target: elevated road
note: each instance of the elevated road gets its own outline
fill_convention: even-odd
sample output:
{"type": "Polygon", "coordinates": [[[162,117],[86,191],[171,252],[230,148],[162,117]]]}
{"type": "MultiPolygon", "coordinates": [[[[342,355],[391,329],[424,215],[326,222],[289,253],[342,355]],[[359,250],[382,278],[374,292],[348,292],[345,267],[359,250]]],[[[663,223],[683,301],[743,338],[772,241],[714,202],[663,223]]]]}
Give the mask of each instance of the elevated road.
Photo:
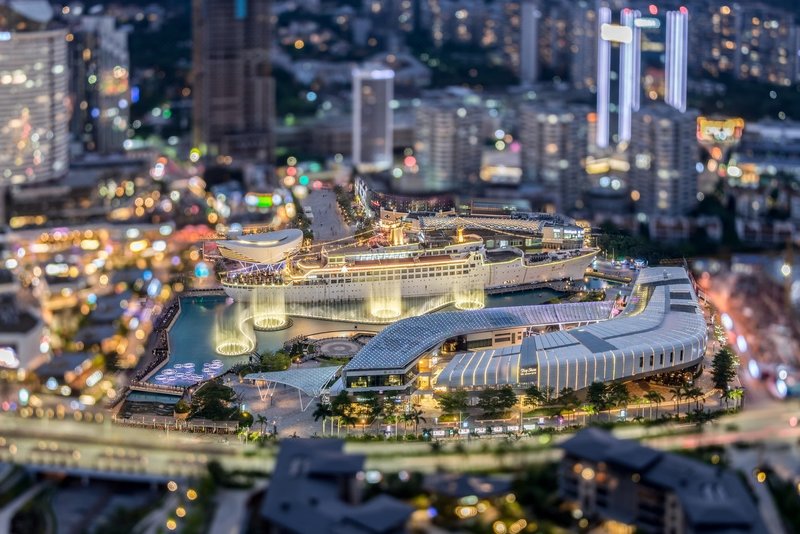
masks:
{"type": "MultiPolygon", "coordinates": [[[[3,413],[0,417],[0,461],[26,464],[35,470],[107,479],[160,481],[197,476],[206,472],[207,463],[215,459],[227,469],[270,471],[274,466],[275,447],[262,448],[250,443],[243,443],[232,437],[209,434],[188,434],[114,425],[107,421],[103,424],[29,418],[3,413]]],[[[484,448],[489,437],[460,442],[464,453],[452,453],[452,443],[443,443],[443,454],[432,454],[431,443],[375,442],[350,442],[346,448],[350,452],[367,454],[367,468],[394,471],[406,469],[433,472],[439,469],[460,470],[491,469],[557,459],[560,453],[536,438],[521,438],[511,444],[503,455],[484,448]]],[[[798,410],[794,403],[774,403],[733,415],[699,429],[690,425],[675,427],[625,426],[616,432],[620,437],[641,438],[650,446],[663,449],[677,449],[745,442],[796,443],[800,435],[800,426],[789,423],[798,410]]],[[[569,435],[555,435],[554,442],[566,439],[569,435]]]]}

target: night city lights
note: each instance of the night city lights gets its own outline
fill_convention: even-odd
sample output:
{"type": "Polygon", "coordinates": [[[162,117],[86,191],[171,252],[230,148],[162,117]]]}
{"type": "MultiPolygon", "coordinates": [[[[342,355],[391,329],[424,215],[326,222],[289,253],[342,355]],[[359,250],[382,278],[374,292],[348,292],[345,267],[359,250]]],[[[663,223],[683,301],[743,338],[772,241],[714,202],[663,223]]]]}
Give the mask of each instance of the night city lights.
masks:
{"type": "Polygon", "coordinates": [[[800,218],[800,1],[781,0],[0,0],[0,534],[247,534],[552,533],[779,534],[800,532],[800,218]]]}

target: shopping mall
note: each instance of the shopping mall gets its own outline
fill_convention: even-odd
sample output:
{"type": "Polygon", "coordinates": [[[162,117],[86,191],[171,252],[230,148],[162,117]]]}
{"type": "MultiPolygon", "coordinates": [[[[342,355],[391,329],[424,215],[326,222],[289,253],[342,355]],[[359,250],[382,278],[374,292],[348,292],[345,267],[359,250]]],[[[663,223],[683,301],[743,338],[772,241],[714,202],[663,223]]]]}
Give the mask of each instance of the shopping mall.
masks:
{"type": "Polygon", "coordinates": [[[707,340],[707,328],[692,282],[686,270],[680,267],[653,267],[641,270],[629,293],[617,299],[598,302],[556,304],[435,313],[396,322],[379,333],[343,368],[341,378],[333,389],[345,388],[351,392],[368,391],[426,394],[433,391],[459,388],[472,389],[504,385],[521,388],[534,384],[557,392],[566,387],[579,390],[597,381],[631,380],[693,367],[702,362],[707,340]]]}

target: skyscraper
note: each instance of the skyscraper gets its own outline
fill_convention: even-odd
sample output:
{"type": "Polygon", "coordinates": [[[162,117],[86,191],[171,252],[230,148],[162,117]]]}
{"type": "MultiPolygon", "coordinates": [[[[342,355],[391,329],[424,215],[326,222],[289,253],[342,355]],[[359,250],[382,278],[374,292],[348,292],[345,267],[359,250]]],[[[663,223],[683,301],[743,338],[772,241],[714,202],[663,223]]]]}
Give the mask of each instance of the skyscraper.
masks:
{"type": "Polygon", "coordinates": [[[271,163],[274,155],[274,120],[275,108],[274,81],[271,76],[270,47],[272,36],[270,0],[193,0],[193,63],[194,71],[193,98],[194,142],[196,146],[207,149],[207,153],[227,163],[229,159],[271,163]]]}
{"type": "Polygon", "coordinates": [[[0,4],[0,185],[22,184],[52,180],[62,177],[68,171],[68,127],[67,96],[68,82],[66,30],[51,27],[52,9],[47,1],[5,3],[3,0],[0,4]]]}
{"type": "Polygon", "coordinates": [[[108,16],[82,16],[77,18],[71,30],[70,53],[70,89],[72,104],[71,128],[73,135],[86,151],[106,154],[122,151],[128,127],[130,98],[129,71],[128,32],[116,27],[115,18],[108,16]]]}
{"type": "Polygon", "coordinates": [[[536,3],[532,0],[523,0],[521,7],[521,32],[520,55],[520,81],[522,85],[531,85],[538,79],[538,25],[541,14],[536,3]]]}
{"type": "Polygon", "coordinates": [[[524,182],[540,185],[546,192],[551,193],[559,211],[569,212],[582,207],[581,198],[586,185],[583,164],[587,154],[588,140],[588,115],[591,111],[591,107],[578,105],[555,103],[523,104],[519,111],[519,129],[518,136],[522,146],[522,169],[524,182]]]}
{"type": "Polygon", "coordinates": [[[479,179],[482,160],[482,144],[481,131],[484,109],[479,102],[463,102],[451,97],[444,97],[424,101],[415,111],[415,131],[416,135],[415,152],[426,189],[430,191],[450,190],[468,184],[475,184],[479,179]]]}
{"type": "Polygon", "coordinates": [[[629,183],[632,198],[636,201],[635,209],[638,213],[666,215],[681,215],[689,211],[695,204],[698,190],[698,177],[696,167],[698,159],[698,147],[696,139],[696,129],[697,113],[690,110],[684,113],[660,102],[645,106],[633,117],[632,138],[628,149],[630,166],[629,183]]]}
{"type": "Polygon", "coordinates": [[[368,65],[352,70],[352,90],[353,108],[352,112],[353,140],[352,156],[354,165],[363,171],[378,171],[387,169],[392,165],[393,131],[393,111],[391,106],[394,90],[394,71],[378,65],[368,65]]]}

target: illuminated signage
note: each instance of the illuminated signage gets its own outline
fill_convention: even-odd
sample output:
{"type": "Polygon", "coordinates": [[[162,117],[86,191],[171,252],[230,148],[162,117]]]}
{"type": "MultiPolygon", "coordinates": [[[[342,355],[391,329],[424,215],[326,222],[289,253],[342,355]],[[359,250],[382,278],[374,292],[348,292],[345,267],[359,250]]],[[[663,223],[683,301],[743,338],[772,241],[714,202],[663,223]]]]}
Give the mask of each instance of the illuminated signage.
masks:
{"type": "Polygon", "coordinates": [[[639,28],[644,29],[657,29],[661,27],[661,23],[659,19],[655,18],[639,18],[634,21],[634,25],[639,28]]]}
{"type": "Polygon", "coordinates": [[[532,376],[536,376],[538,373],[538,367],[531,367],[527,368],[520,368],[520,376],[523,377],[532,376]]]}
{"type": "Polygon", "coordinates": [[[697,139],[701,142],[717,144],[730,144],[738,142],[742,136],[745,123],[744,119],[740,118],[718,119],[711,119],[704,117],[698,117],[697,122],[697,139]]]}
{"type": "Polygon", "coordinates": [[[606,23],[601,25],[601,39],[606,41],[624,43],[631,43],[633,39],[633,32],[630,27],[606,23]]]}

